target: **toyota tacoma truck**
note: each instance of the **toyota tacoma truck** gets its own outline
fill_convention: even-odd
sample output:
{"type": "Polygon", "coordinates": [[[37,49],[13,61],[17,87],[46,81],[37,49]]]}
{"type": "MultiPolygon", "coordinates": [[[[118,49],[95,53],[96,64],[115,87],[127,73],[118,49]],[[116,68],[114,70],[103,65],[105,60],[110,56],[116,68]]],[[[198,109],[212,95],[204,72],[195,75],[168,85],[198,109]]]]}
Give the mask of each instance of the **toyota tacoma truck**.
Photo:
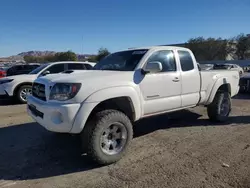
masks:
{"type": "Polygon", "coordinates": [[[112,53],[104,58],[94,66],[93,70],[79,70],[66,72],[39,78],[34,81],[32,88],[32,95],[28,96],[27,105],[27,112],[37,122],[51,132],[77,134],[81,136],[83,151],[92,159],[98,163],[106,165],[117,162],[126,152],[133,136],[133,123],[143,118],[202,105],[206,107],[210,120],[220,122],[227,120],[231,110],[231,97],[237,94],[239,90],[239,74],[237,71],[223,70],[217,70],[201,71],[198,66],[192,51],[186,48],[169,46],[155,46],[151,47],[137,48],[112,53]]]}

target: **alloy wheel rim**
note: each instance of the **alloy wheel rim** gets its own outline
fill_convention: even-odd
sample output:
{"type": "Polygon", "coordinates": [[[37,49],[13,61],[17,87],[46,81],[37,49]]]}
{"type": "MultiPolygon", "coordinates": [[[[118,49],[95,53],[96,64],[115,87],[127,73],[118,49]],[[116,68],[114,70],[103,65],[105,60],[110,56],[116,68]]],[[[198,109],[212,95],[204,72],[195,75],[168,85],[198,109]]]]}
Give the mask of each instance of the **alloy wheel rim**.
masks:
{"type": "Polygon", "coordinates": [[[101,149],[105,154],[110,155],[115,155],[121,152],[125,146],[127,141],[128,133],[126,128],[122,123],[116,122],[111,124],[101,133],[100,145],[101,149]]]}
{"type": "Polygon", "coordinates": [[[20,97],[23,101],[27,101],[27,95],[31,94],[32,90],[31,92],[31,88],[25,88],[23,89],[22,89],[20,93],[20,97]]]}
{"type": "Polygon", "coordinates": [[[227,116],[230,110],[230,106],[229,103],[230,103],[228,98],[224,98],[222,101],[220,108],[220,114],[223,116],[227,116]]]}

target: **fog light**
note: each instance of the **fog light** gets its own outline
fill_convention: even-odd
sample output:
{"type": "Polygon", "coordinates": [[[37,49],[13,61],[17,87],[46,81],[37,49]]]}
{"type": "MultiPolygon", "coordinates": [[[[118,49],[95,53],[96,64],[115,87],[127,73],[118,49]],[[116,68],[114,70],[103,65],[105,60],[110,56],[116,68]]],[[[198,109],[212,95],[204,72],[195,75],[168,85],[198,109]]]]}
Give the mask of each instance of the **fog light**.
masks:
{"type": "Polygon", "coordinates": [[[53,112],[51,116],[51,121],[55,124],[61,124],[63,121],[63,117],[61,113],[56,111],[57,112],[53,112]]]}

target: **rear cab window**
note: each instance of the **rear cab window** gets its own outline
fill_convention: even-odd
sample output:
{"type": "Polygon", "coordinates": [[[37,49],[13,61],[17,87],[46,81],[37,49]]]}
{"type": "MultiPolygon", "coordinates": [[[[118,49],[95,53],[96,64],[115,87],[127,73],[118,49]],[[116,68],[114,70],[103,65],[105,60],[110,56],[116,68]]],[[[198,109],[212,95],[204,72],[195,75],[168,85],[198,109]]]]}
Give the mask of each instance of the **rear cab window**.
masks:
{"type": "Polygon", "coordinates": [[[182,50],[178,50],[177,52],[179,57],[182,71],[187,72],[185,71],[190,71],[194,69],[194,63],[191,55],[188,51],[182,50]]]}

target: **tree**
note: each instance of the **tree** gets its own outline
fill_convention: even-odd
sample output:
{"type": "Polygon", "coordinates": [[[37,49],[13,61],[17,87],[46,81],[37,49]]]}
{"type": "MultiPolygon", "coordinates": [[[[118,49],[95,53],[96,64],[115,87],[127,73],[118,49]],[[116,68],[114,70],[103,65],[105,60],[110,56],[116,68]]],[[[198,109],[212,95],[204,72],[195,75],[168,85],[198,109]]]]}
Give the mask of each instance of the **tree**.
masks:
{"type": "Polygon", "coordinates": [[[44,57],[44,62],[55,62],[56,60],[56,56],[54,55],[49,55],[44,57]]]}
{"type": "Polygon", "coordinates": [[[45,63],[49,62],[64,61],[77,61],[77,56],[74,52],[68,51],[66,52],[61,52],[54,54],[56,55],[40,56],[24,56],[24,59],[26,63],[45,63]]]}
{"type": "Polygon", "coordinates": [[[74,52],[70,51],[66,51],[68,52],[60,52],[55,54],[55,61],[77,61],[77,56],[74,52]]]}
{"type": "Polygon", "coordinates": [[[231,53],[232,52],[232,48],[230,44],[229,46],[229,40],[224,39],[220,38],[209,38],[205,39],[204,37],[199,37],[195,38],[192,38],[187,42],[185,46],[193,51],[198,61],[221,60],[225,60],[227,55],[231,53]]]}
{"type": "Polygon", "coordinates": [[[105,57],[110,54],[110,53],[107,48],[100,48],[98,51],[98,53],[96,57],[96,61],[99,61],[105,57]]]}
{"type": "Polygon", "coordinates": [[[95,55],[88,57],[87,61],[92,62],[97,62],[97,56],[95,55]]]}
{"type": "Polygon", "coordinates": [[[41,63],[45,62],[45,58],[42,56],[43,57],[35,56],[24,56],[24,59],[26,63],[41,63]]]}
{"type": "Polygon", "coordinates": [[[25,62],[28,63],[34,62],[33,61],[33,56],[27,56],[27,55],[23,57],[25,62]]]}
{"type": "Polygon", "coordinates": [[[237,41],[236,48],[236,54],[239,60],[243,60],[248,58],[249,57],[250,43],[250,37],[244,34],[241,34],[236,37],[235,38],[236,43],[237,41]]]}

